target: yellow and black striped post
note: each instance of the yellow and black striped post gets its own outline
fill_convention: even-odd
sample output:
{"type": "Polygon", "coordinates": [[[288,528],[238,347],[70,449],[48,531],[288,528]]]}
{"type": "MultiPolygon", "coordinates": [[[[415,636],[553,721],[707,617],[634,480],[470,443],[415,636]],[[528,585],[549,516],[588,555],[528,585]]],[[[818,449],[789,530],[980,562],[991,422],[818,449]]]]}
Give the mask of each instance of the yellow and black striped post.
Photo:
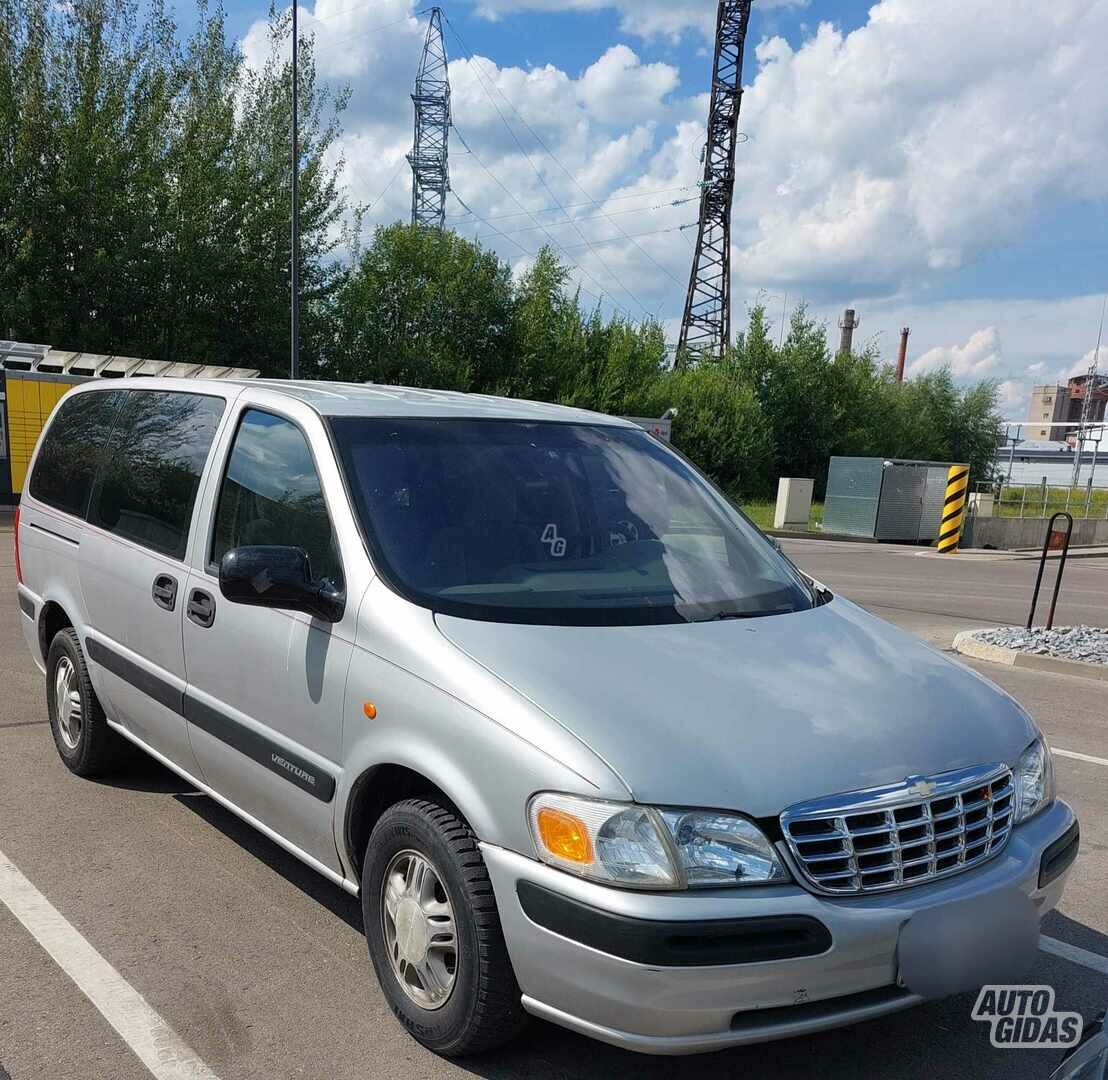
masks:
{"type": "Polygon", "coordinates": [[[957,553],[965,512],[966,496],[968,485],[969,467],[965,465],[952,465],[949,469],[942,517],[938,542],[938,550],[942,553],[957,553]]]}

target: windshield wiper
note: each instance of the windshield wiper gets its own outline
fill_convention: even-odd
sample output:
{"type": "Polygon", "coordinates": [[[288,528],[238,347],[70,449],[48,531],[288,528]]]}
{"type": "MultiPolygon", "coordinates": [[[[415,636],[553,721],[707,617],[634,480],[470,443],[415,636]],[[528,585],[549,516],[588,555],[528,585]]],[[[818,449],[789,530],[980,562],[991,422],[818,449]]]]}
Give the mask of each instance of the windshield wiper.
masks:
{"type": "Polygon", "coordinates": [[[781,606],[772,609],[754,610],[747,611],[731,610],[722,611],[711,617],[710,621],[721,621],[735,619],[748,619],[786,613],[790,613],[795,610],[790,606],[781,606]]]}

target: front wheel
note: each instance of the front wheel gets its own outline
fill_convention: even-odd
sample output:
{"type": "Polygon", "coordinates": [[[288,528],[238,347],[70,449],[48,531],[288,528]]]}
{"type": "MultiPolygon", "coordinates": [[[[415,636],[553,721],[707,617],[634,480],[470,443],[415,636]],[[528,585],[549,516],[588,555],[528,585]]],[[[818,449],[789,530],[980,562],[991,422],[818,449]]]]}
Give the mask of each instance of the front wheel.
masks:
{"type": "Polygon", "coordinates": [[[453,811],[430,801],[410,798],[389,808],[374,828],[366,852],[361,883],[364,923],[370,954],[379,982],[392,1010],[411,1035],[428,1048],[448,1057],[487,1051],[512,1039],[526,1024],[519,991],[505,945],[489,877],[473,832],[453,811]]]}

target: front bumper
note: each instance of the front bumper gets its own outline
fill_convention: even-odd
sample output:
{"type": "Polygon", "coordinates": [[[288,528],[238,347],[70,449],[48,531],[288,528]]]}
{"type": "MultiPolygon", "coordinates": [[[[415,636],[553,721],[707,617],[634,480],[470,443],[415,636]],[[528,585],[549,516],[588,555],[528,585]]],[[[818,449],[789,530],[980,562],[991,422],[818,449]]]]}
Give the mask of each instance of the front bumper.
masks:
{"type": "Polygon", "coordinates": [[[923,999],[897,986],[897,945],[901,927],[917,912],[1015,887],[1030,897],[1042,917],[1058,903],[1070,867],[1055,852],[1054,876],[1039,887],[1044,852],[1076,823],[1072,809],[1060,799],[1033,820],[1017,827],[1003,852],[984,865],[943,880],[890,893],[848,898],[821,897],[794,885],[660,894],[616,889],[581,880],[529,858],[491,845],[482,846],[525,1008],[533,1014],[620,1047],[655,1054],[693,1053],[813,1032],[876,1017],[916,1004],[923,999]],[[633,928],[671,923],[683,941],[696,938],[695,927],[720,926],[724,921],[762,919],[771,924],[787,915],[821,924],[830,933],[831,947],[810,956],[798,948],[791,958],[715,965],[697,955],[680,964],[671,956],[643,951],[641,931],[633,948],[624,943],[603,951],[595,934],[575,934],[563,923],[556,933],[528,917],[520,898],[520,884],[533,916],[535,890],[564,897],[579,907],[611,913],[633,928]],[[682,923],[694,932],[682,939],[682,923]]]}

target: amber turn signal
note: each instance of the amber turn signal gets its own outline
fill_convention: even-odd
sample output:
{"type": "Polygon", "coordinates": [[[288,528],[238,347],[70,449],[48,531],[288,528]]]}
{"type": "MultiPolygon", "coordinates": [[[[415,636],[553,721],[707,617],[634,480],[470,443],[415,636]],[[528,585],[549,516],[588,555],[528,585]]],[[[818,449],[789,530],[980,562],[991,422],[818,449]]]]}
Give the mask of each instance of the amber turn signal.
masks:
{"type": "Polygon", "coordinates": [[[550,854],[567,861],[586,864],[593,862],[593,850],[586,826],[579,818],[560,810],[543,806],[537,813],[537,825],[540,838],[550,854]]]}
{"type": "Polygon", "coordinates": [[[365,716],[369,719],[375,719],[377,715],[377,709],[374,703],[366,701],[363,705],[363,711],[365,716]]]}

